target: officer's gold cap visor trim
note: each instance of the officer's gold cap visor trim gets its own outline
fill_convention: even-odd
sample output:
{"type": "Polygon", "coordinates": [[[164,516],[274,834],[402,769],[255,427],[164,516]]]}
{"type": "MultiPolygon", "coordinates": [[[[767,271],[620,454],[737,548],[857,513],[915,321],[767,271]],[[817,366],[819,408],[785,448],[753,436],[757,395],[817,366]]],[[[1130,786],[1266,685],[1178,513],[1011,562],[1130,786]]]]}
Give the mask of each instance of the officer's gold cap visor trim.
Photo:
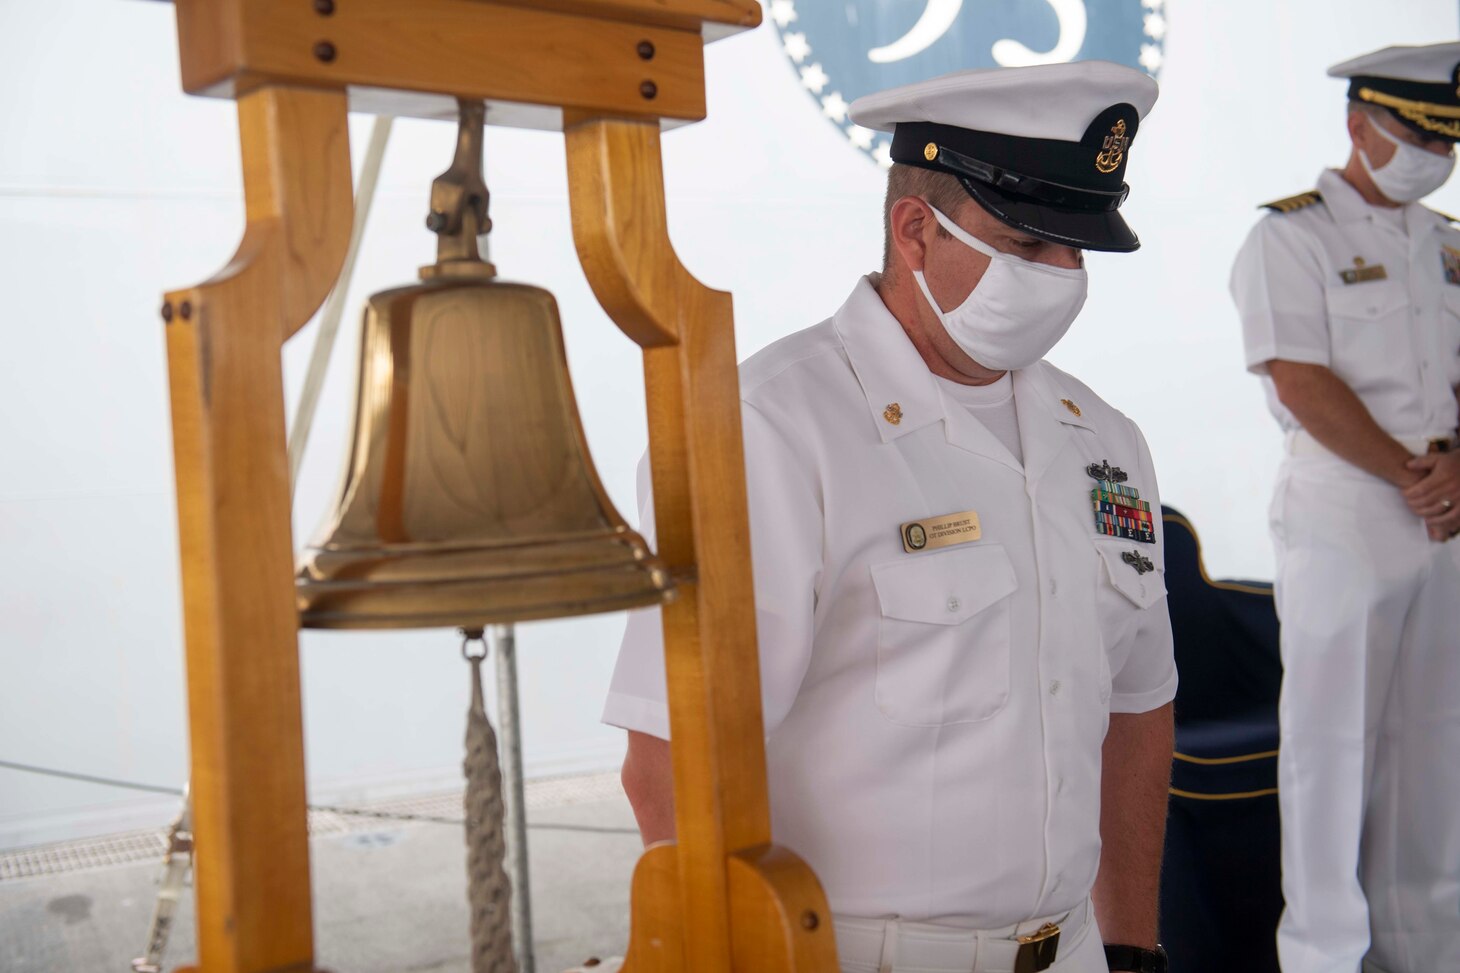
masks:
{"type": "Polygon", "coordinates": [[[1460,106],[1451,106],[1402,98],[1365,87],[1359,90],[1358,95],[1362,100],[1396,111],[1403,117],[1424,129],[1454,138],[1460,139],[1460,106]],[[1436,119],[1453,119],[1447,122],[1436,119]]]}

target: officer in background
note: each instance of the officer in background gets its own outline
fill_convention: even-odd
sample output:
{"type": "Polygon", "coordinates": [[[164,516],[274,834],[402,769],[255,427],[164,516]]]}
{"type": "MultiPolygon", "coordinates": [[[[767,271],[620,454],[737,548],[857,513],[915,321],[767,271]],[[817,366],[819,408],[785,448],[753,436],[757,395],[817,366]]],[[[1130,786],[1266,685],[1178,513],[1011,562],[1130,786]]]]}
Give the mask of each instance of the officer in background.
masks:
{"type": "Polygon", "coordinates": [[[1247,367],[1263,378],[1271,408],[1288,437],[1270,520],[1278,559],[1277,601],[1285,675],[1279,709],[1283,890],[1287,904],[1277,937],[1284,973],[1356,973],[1362,962],[1388,973],[1460,972],[1460,542],[1448,542],[1460,529],[1460,452],[1456,452],[1457,388],[1460,384],[1460,235],[1450,219],[1417,203],[1449,178],[1460,127],[1460,42],[1422,47],[1392,47],[1334,66],[1329,75],[1350,79],[1347,128],[1354,147],[1344,169],[1323,171],[1314,190],[1270,204],[1237,257],[1230,285],[1243,322],[1247,367]]]}
{"type": "MultiPolygon", "coordinates": [[[[1081,250],[1132,251],[1140,244],[1120,215],[1131,141],[1158,92],[1145,74],[1106,62],[962,72],[859,99],[851,108],[857,124],[892,133],[883,272],[861,279],[836,315],[755,354],[740,371],[773,834],[815,868],[834,911],[838,950],[845,973],[1165,970],[1157,945],[1156,903],[1170,763],[1175,680],[1155,473],[1139,429],[1077,380],[1041,360],[1080,313],[1088,283],[1081,250]]],[[[631,615],[603,719],[631,731],[623,779],[647,843],[674,835],[662,636],[657,609],[631,615]]],[[[646,468],[640,469],[641,525],[654,524],[646,468]]]]}

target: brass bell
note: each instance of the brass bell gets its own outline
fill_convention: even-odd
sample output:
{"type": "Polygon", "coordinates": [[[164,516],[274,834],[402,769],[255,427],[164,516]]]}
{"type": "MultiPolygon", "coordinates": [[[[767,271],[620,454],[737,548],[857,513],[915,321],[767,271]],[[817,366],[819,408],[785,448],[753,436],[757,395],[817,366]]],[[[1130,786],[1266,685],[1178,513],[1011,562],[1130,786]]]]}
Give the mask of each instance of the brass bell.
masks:
{"type": "Polygon", "coordinates": [[[482,170],[483,104],[462,102],[456,161],[433,185],[429,227],[438,234],[438,262],[421,270],[422,282],[373,295],[364,314],[353,439],[335,508],[306,549],[296,579],[301,625],[318,628],[467,627],[630,608],[669,600],[673,585],[662,564],[613,508],[591,462],[570,383],[556,301],[546,289],[495,280],[495,267],[479,258],[478,235],[490,229],[482,170]]]}

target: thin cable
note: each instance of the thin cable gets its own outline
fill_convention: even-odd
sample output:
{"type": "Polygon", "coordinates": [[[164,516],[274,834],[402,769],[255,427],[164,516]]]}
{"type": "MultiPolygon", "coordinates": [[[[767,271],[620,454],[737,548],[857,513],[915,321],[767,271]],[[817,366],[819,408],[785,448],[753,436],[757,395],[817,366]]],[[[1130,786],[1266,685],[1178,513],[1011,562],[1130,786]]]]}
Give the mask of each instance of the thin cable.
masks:
{"type": "MultiPolygon", "coordinates": [[[[66,779],[143,792],[180,796],[186,792],[182,789],[149,784],[0,760],[0,768],[59,778],[66,779]]],[[[347,816],[456,825],[463,825],[465,820],[404,812],[389,812],[333,805],[309,804],[308,809],[312,811],[331,813],[347,816]]],[[[635,829],[546,823],[529,823],[528,828],[571,832],[613,834],[639,834],[635,829]]]]}
{"type": "Polygon", "coordinates": [[[22,771],[40,775],[80,781],[127,789],[178,796],[184,795],[184,790],[180,788],[164,787],[97,776],[0,760],[0,768],[22,771]]]}

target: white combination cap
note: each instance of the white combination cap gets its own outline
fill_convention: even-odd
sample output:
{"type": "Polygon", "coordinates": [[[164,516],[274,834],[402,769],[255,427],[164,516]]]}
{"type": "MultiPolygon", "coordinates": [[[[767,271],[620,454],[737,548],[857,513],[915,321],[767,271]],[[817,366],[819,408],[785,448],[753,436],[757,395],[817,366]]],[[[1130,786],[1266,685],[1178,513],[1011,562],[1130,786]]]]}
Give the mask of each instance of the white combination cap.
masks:
{"type": "Polygon", "coordinates": [[[1374,104],[1387,109],[1403,124],[1424,137],[1452,142],[1460,141],[1460,41],[1420,46],[1391,46],[1335,65],[1328,69],[1328,76],[1350,79],[1348,95],[1351,100],[1374,104]]]}
{"type": "Polygon", "coordinates": [[[1136,250],[1140,243],[1118,212],[1130,189],[1124,179],[1131,142],[1158,95],[1156,82],[1140,71],[1108,61],[1083,62],[963,71],[865,96],[851,104],[852,121],[864,127],[892,133],[892,161],[953,174],[982,207],[1003,222],[1039,238],[1085,249],[1124,251],[1136,250]]]}

